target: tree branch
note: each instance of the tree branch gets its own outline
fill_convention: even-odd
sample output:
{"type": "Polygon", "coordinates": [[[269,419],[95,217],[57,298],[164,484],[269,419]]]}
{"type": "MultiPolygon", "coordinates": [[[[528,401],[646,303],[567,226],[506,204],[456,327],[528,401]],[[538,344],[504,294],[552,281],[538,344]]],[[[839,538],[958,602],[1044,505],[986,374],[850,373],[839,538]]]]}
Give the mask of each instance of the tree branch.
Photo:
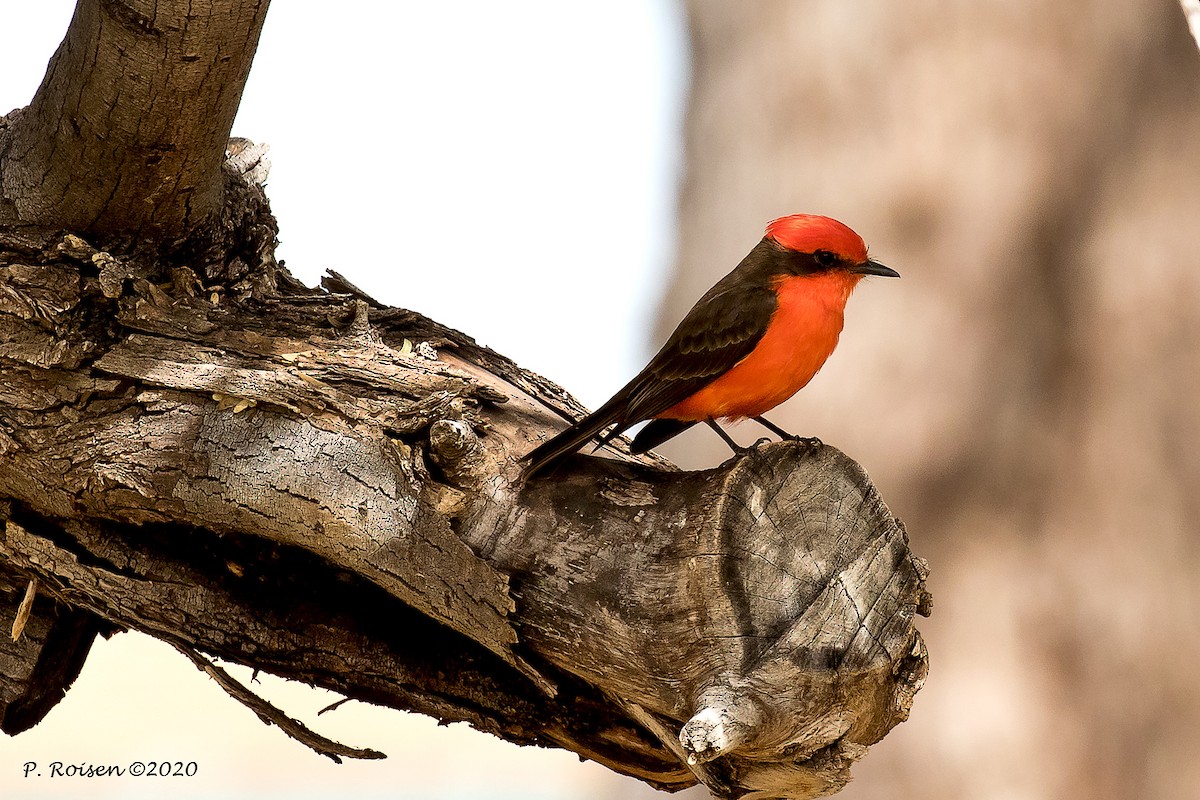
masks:
{"type": "Polygon", "coordinates": [[[176,644],[176,648],[211,678],[234,699],[251,709],[265,724],[277,726],[289,736],[337,763],[341,763],[342,757],[365,759],[381,759],[386,755],[373,749],[348,747],[318,734],[251,691],[221,668],[187,646],[176,644]]]}
{"type": "Polygon", "coordinates": [[[79,0],[70,27],[29,107],[11,116],[6,130],[0,128],[0,224],[8,226],[49,226],[93,234],[104,240],[121,235],[171,244],[214,218],[224,206],[223,155],[268,7],[268,0],[214,0],[199,10],[188,0],[79,0]]]}
{"type": "MultiPolygon", "coordinates": [[[[407,311],[377,308],[357,296],[279,293],[267,303],[216,302],[194,273],[161,286],[140,277],[119,282],[120,296],[107,298],[92,251],[77,239],[0,257],[1,495],[14,499],[0,554],[19,579],[37,577],[44,592],[113,624],[364,699],[471,723],[517,742],[554,743],[668,789],[701,780],[725,797],[765,790],[796,797],[831,791],[848,780],[848,765],[905,716],[927,666],[912,614],[927,608],[923,566],[861,470],[834,449],[778,443],[699,474],[579,455],[567,473],[522,485],[515,459],[571,409],[560,390],[464,337],[407,311]]],[[[131,275],[156,271],[130,259],[131,275]]]]}
{"type": "Polygon", "coordinates": [[[924,566],[860,467],[833,448],[786,443],[756,449],[703,473],[679,473],[652,456],[634,458],[616,441],[613,460],[578,456],[563,473],[524,483],[515,459],[581,409],[556,386],[466,337],[409,311],[384,307],[335,274],[317,291],[300,286],[274,262],[275,224],[261,189],[261,148],[238,141],[232,165],[219,161],[267,3],[225,0],[189,17],[192,3],[80,0],[70,31],[31,107],[0,121],[0,606],[19,639],[0,643],[0,729],[13,734],[38,723],[76,678],[96,635],[135,629],[169,642],[265,719],[327,755],[374,755],[332,743],[258,700],[200,655],[204,653],[376,703],[470,724],[518,743],[560,746],[667,790],[703,782],[719,797],[814,797],[845,785],[850,764],[906,717],[928,667],[913,615],[929,612],[924,566]]]}

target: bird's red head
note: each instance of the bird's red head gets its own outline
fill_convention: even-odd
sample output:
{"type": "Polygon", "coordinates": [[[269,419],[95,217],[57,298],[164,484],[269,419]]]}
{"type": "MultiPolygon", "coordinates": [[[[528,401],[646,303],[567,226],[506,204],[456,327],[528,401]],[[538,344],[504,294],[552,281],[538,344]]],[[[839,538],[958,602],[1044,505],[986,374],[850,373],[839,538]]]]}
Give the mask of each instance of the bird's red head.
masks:
{"type": "Polygon", "coordinates": [[[804,214],[796,214],[775,219],[767,225],[766,236],[789,250],[805,253],[827,250],[851,263],[857,264],[867,260],[867,248],[861,237],[841,222],[825,216],[804,214]]]}

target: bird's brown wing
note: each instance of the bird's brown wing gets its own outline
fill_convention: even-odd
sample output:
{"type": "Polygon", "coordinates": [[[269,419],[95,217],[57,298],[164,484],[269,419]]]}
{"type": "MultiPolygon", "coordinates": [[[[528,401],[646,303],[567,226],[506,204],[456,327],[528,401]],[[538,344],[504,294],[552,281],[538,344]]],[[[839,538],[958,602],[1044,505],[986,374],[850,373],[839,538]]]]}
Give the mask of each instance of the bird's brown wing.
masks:
{"type": "Polygon", "coordinates": [[[707,292],[689,312],[661,349],[643,370],[601,407],[527,454],[525,476],[536,474],[611,426],[612,430],[601,438],[602,442],[613,438],[637,422],[654,417],[690,396],[726,372],[749,354],[764,334],[777,303],[776,294],[766,285],[746,285],[745,281],[734,280],[732,273],[707,292]]]}
{"type": "Polygon", "coordinates": [[[723,280],[701,299],[685,317],[662,348],[642,371],[613,398],[624,398],[622,421],[628,425],[654,417],[686,399],[725,373],[751,353],[764,334],[778,301],[775,293],[767,286],[722,286],[723,280]]]}

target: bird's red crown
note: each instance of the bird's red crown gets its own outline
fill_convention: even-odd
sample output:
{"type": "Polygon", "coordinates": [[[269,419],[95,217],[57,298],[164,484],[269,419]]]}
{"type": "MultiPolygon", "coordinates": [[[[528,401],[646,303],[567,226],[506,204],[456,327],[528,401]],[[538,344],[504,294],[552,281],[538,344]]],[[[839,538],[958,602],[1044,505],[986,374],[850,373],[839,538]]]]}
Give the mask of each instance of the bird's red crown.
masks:
{"type": "Polygon", "coordinates": [[[819,250],[828,250],[854,263],[861,263],[867,259],[866,246],[861,237],[843,223],[825,216],[804,214],[795,214],[776,219],[767,224],[766,235],[784,247],[794,251],[809,253],[819,250]]]}

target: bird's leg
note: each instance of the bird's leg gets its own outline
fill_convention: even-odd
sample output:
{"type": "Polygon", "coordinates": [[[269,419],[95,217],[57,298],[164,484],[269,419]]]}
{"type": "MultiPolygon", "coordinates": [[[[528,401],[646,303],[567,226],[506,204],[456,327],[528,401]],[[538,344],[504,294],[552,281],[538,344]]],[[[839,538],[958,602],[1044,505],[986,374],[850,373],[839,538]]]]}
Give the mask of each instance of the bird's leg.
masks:
{"type": "Polygon", "coordinates": [[[795,439],[798,438],[779,427],[762,416],[755,416],[751,418],[784,440],[795,439]]]}
{"type": "Polygon", "coordinates": [[[740,446],[712,419],[706,419],[705,421],[708,426],[712,428],[731,449],[736,454],[743,454],[748,448],[744,448],[740,446]]]}
{"type": "Polygon", "coordinates": [[[802,444],[811,449],[815,449],[822,446],[822,442],[817,437],[804,437],[793,435],[787,432],[762,416],[756,416],[751,418],[784,440],[788,440],[795,441],[802,444]]]}

